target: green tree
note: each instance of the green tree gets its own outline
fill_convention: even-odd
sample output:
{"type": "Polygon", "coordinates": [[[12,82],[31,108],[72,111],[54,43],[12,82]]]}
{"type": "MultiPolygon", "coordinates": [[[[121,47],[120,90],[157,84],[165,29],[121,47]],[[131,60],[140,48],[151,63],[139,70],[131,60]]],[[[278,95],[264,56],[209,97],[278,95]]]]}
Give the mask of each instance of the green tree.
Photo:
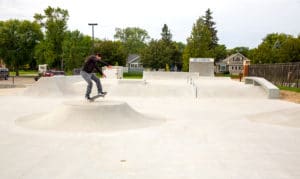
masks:
{"type": "Polygon", "coordinates": [[[219,45],[219,44],[213,49],[212,50],[212,54],[211,58],[212,57],[216,60],[214,61],[219,61],[225,59],[227,56],[226,46],[224,45],[219,45]]]}
{"type": "Polygon", "coordinates": [[[279,61],[280,62],[300,62],[300,39],[296,38],[288,38],[282,43],[278,53],[279,61]]]}
{"type": "Polygon", "coordinates": [[[280,53],[282,53],[283,52],[279,50],[281,49],[283,43],[288,39],[293,38],[291,35],[289,35],[281,33],[282,34],[275,33],[271,33],[273,34],[268,34],[263,40],[263,41],[257,48],[252,51],[251,56],[252,63],[269,63],[288,62],[286,61],[282,61],[282,59],[280,57],[280,53]]]}
{"type": "Polygon", "coordinates": [[[162,42],[162,41],[152,39],[146,48],[142,51],[141,56],[142,62],[144,67],[145,67],[157,70],[161,68],[165,68],[166,66],[165,59],[163,56],[164,46],[162,42]]]}
{"type": "MultiPolygon", "coordinates": [[[[42,48],[45,50],[50,52],[45,52],[45,54],[53,54],[54,56],[53,60],[48,59],[49,65],[51,67],[59,68],[60,67],[62,68],[63,63],[62,59],[63,49],[63,43],[65,35],[65,33],[67,29],[67,23],[69,16],[68,11],[60,8],[59,7],[55,8],[48,6],[49,7],[44,10],[44,14],[35,14],[34,17],[37,22],[43,27],[45,28],[46,35],[44,41],[45,41],[43,47],[47,46],[49,48],[42,48]]],[[[37,56],[41,56],[43,55],[39,55],[37,56]]]]}
{"type": "Polygon", "coordinates": [[[167,71],[174,70],[177,68],[177,70],[181,68],[182,60],[181,61],[182,51],[182,44],[172,41],[172,35],[167,25],[165,23],[164,25],[161,34],[161,39],[159,40],[152,40],[142,53],[142,56],[143,66],[146,67],[157,70],[163,68],[167,71]]]}
{"type": "Polygon", "coordinates": [[[85,58],[89,55],[91,41],[92,41],[90,36],[86,36],[81,33],[77,30],[73,31],[68,31],[65,33],[65,37],[63,43],[63,53],[62,55],[64,63],[64,69],[68,71],[81,67],[83,63],[85,58]]]}
{"type": "Polygon", "coordinates": [[[254,58],[256,50],[258,49],[256,48],[252,48],[254,49],[249,49],[247,58],[249,58],[250,59],[252,64],[255,64],[259,62],[255,61],[255,58],[254,58]]]}
{"type": "Polygon", "coordinates": [[[0,23],[0,56],[9,67],[13,68],[17,76],[19,75],[19,71],[20,67],[26,64],[31,63],[34,59],[34,55],[33,50],[38,42],[42,39],[43,35],[40,27],[37,23],[28,21],[26,20],[22,21],[16,20],[8,20],[0,23]]]}
{"type": "Polygon", "coordinates": [[[193,26],[193,28],[190,36],[187,40],[187,44],[186,48],[183,53],[183,69],[184,71],[188,71],[189,59],[191,57],[208,57],[212,56],[212,51],[210,51],[210,46],[213,42],[211,36],[211,32],[207,25],[205,24],[205,20],[201,17],[200,17],[193,26]]]}
{"type": "Polygon", "coordinates": [[[35,46],[34,52],[37,64],[50,64],[54,61],[53,60],[55,57],[54,51],[48,49],[54,49],[53,44],[48,41],[43,40],[35,46]]]}
{"type": "Polygon", "coordinates": [[[206,57],[210,56],[210,47],[209,47],[212,42],[211,35],[211,33],[207,26],[205,24],[203,19],[201,18],[199,18],[196,23],[195,25],[194,23],[193,29],[191,35],[187,40],[187,46],[191,47],[190,48],[191,56],[194,57],[206,57]]]}
{"type": "Polygon", "coordinates": [[[162,29],[161,38],[162,42],[163,41],[166,43],[171,43],[172,41],[172,35],[167,25],[165,23],[162,29]]]}
{"type": "Polygon", "coordinates": [[[102,55],[102,59],[106,62],[111,65],[116,65],[125,66],[126,64],[126,62],[127,54],[124,48],[124,47],[120,41],[112,41],[106,40],[104,41],[99,41],[95,42],[95,49],[96,51],[101,53],[102,55]]]}
{"type": "Polygon", "coordinates": [[[184,49],[182,56],[183,61],[182,62],[182,70],[186,72],[189,70],[189,60],[191,56],[191,51],[190,46],[187,45],[184,49]]]}
{"type": "Polygon", "coordinates": [[[114,36],[115,39],[120,40],[123,44],[125,48],[126,53],[129,54],[139,54],[143,49],[146,45],[146,42],[149,38],[149,36],[146,30],[138,28],[139,27],[128,27],[124,29],[118,28],[115,29],[116,32],[114,36]]]}
{"type": "Polygon", "coordinates": [[[227,55],[231,55],[237,53],[238,52],[242,54],[247,57],[249,56],[249,50],[251,50],[247,47],[236,47],[232,49],[230,49],[228,50],[227,55]]]}
{"type": "Polygon", "coordinates": [[[181,63],[181,53],[178,45],[176,42],[172,41],[172,34],[170,30],[166,24],[165,23],[162,29],[160,42],[163,47],[162,51],[161,52],[162,54],[160,55],[162,59],[163,60],[161,61],[165,63],[165,67],[168,67],[169,70],[171,66],[171,70],[174,70],[175,66],[177,69],[178,67],[181,63]]]}
{"type": "Polygon", "coordinates": [[[275,59],[273,57],[272,50],[265,45],[260,45],[259,47],[254,50],[252,59],[252,63],[274,63],[275,61],[275,59]]]}
{"type": "Polygon", "coordinates": [[[182,70],[183,58],[182,60],[183,52],[184,50],[186,45],[181,42],[173,42],[175,47],[176,47],[176,49],[173,60],[174,60],[173,63],[174,61],[173,67],[172,65],[173,70],[181,71],[182,70]],[[175,69],[176,68],[178,69],[175,69]]]}
{"type": "Polygon", "coordinates": [[[218,43],[217,31],[215,27],[215,23],[216,24],[213,20],[212,13],[210,9],[207,9],[206,13],[205,11],[205,16],[203,17],[204,21],[204,23],[208,28],[211,34],[211,41],[209,45],[210,49],[212,49],[216,47],[217,47],[218,43]]]}

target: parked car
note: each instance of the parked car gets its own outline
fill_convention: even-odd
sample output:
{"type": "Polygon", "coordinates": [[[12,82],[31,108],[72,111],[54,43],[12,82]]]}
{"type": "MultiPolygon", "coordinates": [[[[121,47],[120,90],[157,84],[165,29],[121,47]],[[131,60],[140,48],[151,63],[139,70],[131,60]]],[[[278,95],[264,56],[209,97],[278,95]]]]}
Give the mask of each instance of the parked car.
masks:
{"type": "Polygon", "coordinates": [[[59,71],[52,69],[51,71],[48,67],[48,64],[39,64],[38,67],[38,77],[35,77],[36,82],[40,77],[50,77],[58,75],[65,75],[65,72],[63,71],[59,71]]]}
{"type": "Polygon", "coordinates": [[[0,68],[0,78],[2,78],[6,80],[8,79],[9,75],[9,70],[6,68],[0,68]]]}
{"type": "Polygon", "coordinates": [[[65,75],[65,72],[63,71],[50,70],[46,70],[48,71],[44,72],[42,76],[47,77],[49,77],[59,75],[65,75]]]}

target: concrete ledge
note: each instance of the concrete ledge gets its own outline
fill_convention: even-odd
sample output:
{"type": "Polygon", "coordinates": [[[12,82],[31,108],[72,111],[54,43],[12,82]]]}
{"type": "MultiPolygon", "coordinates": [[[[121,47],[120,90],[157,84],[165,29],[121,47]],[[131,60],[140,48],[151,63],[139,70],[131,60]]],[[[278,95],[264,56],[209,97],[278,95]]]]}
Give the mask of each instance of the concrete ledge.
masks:
{"type": "Polygon", "coordinates": [[[245,77],[245,84],[252,84],[256,86],[260,86],[267,92],[269,100],[270,99],[276,99],[280,97],[280,91],[278,87],[277,87],[273,84],[267,80],[263,78],[259,77],[245,77]]]}

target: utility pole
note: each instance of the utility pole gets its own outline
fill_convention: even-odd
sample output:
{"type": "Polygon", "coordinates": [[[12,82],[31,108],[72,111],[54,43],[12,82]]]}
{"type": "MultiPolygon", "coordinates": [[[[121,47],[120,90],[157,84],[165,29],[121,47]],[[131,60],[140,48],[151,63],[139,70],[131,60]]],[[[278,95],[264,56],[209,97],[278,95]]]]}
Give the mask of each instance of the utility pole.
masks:
{"type": "Polygon", "coordinates": [[[94,55],[94,26],[97,26],[99,24],[95,23],[88,23],[89,26],[92,26],[92,52],[94,55]]]}

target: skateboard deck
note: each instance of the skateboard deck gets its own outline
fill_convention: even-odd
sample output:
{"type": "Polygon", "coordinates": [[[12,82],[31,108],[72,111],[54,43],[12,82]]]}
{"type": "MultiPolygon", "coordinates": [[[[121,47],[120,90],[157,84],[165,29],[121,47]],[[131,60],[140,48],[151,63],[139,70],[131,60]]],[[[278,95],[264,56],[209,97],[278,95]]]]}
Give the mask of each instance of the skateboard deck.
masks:
{"type": "Polygon", "coordinates": [[[103,97],[104,98],[107,93],[106,93],[102,95],[96,95],[90,98],[89,101],[93,102],[94,100],[100,97],[103,97]]]}

